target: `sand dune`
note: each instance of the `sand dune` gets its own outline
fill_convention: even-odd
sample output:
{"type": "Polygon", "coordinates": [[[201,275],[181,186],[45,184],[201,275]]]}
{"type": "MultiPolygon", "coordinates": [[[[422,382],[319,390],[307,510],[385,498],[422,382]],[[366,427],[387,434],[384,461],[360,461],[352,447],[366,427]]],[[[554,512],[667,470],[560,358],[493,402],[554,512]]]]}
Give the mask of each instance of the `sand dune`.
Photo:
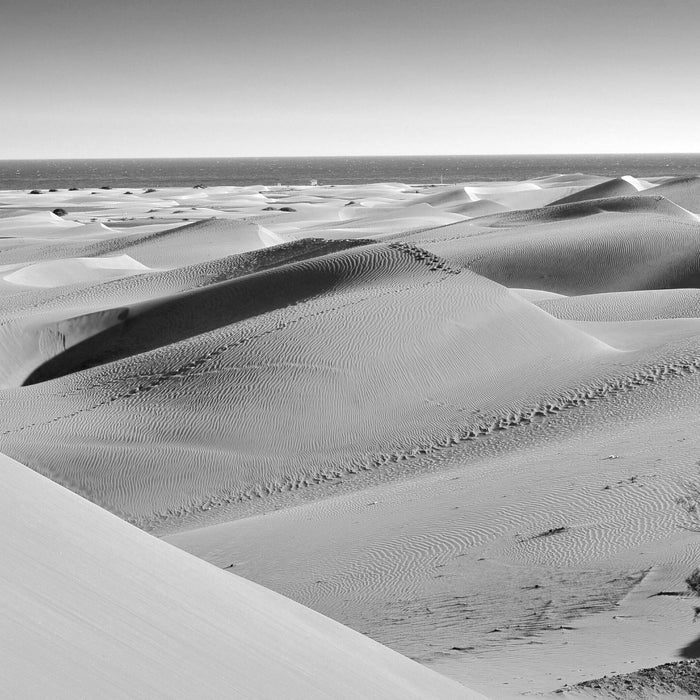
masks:
{"type": "Polygon", "coordinates": [[[81,227],[83,224],[60,217],[49,211],[40,211],[40,212],[12,215],[0,218],[0,232],[24,235],[36,235],[45,232],[54,232],[58,229],[81,227]]]}
{"type": "Polygon", "coordinates": [[[602,205],[601,200],[522,212],[498,214],[417,234],[410,237],[413,242],[448,260],[451,264],[467,266],[474,271],[509,287],[530,288],[565,294],[585,294],[604,292],[691,287],[698,283],[700,269],[698,263],[700,223],[663,199],[636,197],[614,200],[602,205]]]}
{"type": "MultiPolygon", "coordinates": [[[[342,263],[323,266],[313,263],[301,262],[213,284],[202,288],[103,312],[60,321],[61,332],[71,347],[53,358],[33,373],[26,383],[42,381],[170,344],[247,319],[299,304],[311,298],[328,292],[342,283],[347,272],[342,263]],[[84,326],[96,326],[86,342],[75,343],[68,328],[73,327],[80,328],[81,337],[85,335],[84,326]],[[106,325],[105,313],[109,314],[112,322],[106,325]]],[[[43,332],[59,332],[44,325],[43,332]]]]}
{"type": "MultiPolygon", "coordinates": [[[[42,298],[28,292],[10,294],[10,289],[4,290],[4,320],[0,321],[0,344],[4,360],[0,368],[0,382],[5,386],[21,386],[38,368],[60,375],[83,364],[91,366],[163,345],[167,339],[182,339],[213,328],[218,324],[242,318],[266,307],[265,298],[276,299],[283,306],[292,303],[292,297],[281,299],[279,290],[265,288],[268,276],[243,286],[247,290],[263,287],[263,298],[257,299],[239,295],[225,286],[227,281],[340,249],[362,245],[363,241],[326,241],[307,239],[301,241],[167,271],[153,271],[135,276],[120,276],[115,279],[86,280],[69,288],[41,285],[42,298]],[[224,305],[213,310],[212,317],[197,306],[201,301],[211,310],[213,301],[224,305]],[[134,330],[134,326],[143,332],[143,336],[134,330]],[[116,298],[121,304],[113,306],[116,298]]],[[[306,281],[299,290],[286,289],[292,296],[302,294],[306,281]]]]}
{"type": "Polygon", "coordinates": [[[582,218],[604,212],[619,213],[641,213],[646,212],[676,216],[684,220],[693,222],[697,220],[692,213],[661,196],[650,197],[634,196],[627,197],[615,197],[586,200],[579,203],[561,204],[555,203],[546,207],[497,213],[491,217],[484,216],[478,224],[493,227],[502,227],[510,225],[526,225],[582,218]]]}
{"type": "Polygon", "coordinates": [[[543,186],[534,181],[527,182],[494,184],[475,186],[466,186],[465,190],[468,196],[474,201],[485,199],[498,203],[510,209],[521,209],[542,207],[580,190],[584,185],[558,182],[555,186],[543,186]]]}
{"type": "Polygon", "coordinates": [[[636,194],[638,190],[633,184],[622,178],[616,178],[590,187],[555,201],[554,204],[566,204],[591,200],[613,197],[627,196],[636,194]]]}
{"type": "Polygon", "coordinates": [[[411,200],[413,204],[422,203],[428,204],[434,207],[443,208],[451,208],[455,206],[471,203],[482,200],[481,198],[475,199],[474,194],[469,194],[471,188],[463,187],[446,189],[441,188],[438,192],[432,194],[424,195],[415,200],[411,200]]]}
{"type": "Polygon", "coordinates": [[[244,698],[325,698],[329,697],[474,698],[482,697],[318,614],[246,580],[225,573],[143,533],[7,458],[2,457],[3,484],[0,514],[4,536],[0,544],[4,569],[0,587],[5,606],[2,646],[4,692],[13,697],[172,697],[176,695],[221,694],[244,698]]]}
{"type": "Polygon", "coordinates": [[[407,245],[377,245],[330,255],[135,309],[124,321],[55,357],[30,378],[32,382],[60,375],[84,365],[134,353],[122,361],[65,377],[60,383],[42,384],[3,396],[15,415],[7,423],[2,448],[85,494],[104,494],[99,503],[142,524],[166,516],[211,508],[213,502],[239,502],[260,494],[296,489],[310,482],[330,481],[452,441],[455,435],[483,429],[482,398],[489,396],[489,409],[507,415],[526,398],[565,386],[572,366],[618,354],[609,345],[556,319],[498,285],[407,245]],[[531,377],[516,391],[503,367],[531,377]],[[544,372],[538,360],[543,353],[556,362],[544,372]],[[221,328],[194,336],[219,323],[221,328]],[[159,343],[156,350],[136,355],[159,343]],[[480,387],[471,397],[469,387],[480,387]]]}
{"type": "Polygon", "coordinates": [[[543,297],[538,293],[529,299],[549,313],[559,318],[570,320],[585,321],[621,322],[643,320],[689,318],[700,318],[700,289],[643,290],[567,297],[543,297]]]}
{"type": "Polygon", "coordinates": [[[0,450],[57,484],[5,459],[5,558],[14,562],[4,583],[17,611],[10,636],[40,654],[31,674],[21,645],[11,645],[10,683],[60,680],[65,694],[150,695],[202,689],[250,696],[347,697],[472,697],[465,691],[363,637],[240,578],[262,584],[487,695],[508,699],[672,661],[693,647],[692,599],[683,597],[684,579],[699,561],[693,500],[700,491],[695,440],[700,406],[700,231],[697,178],[605,178],[576,173],[503,183],[478,182],[429,187],[398,182],[355,186],[174,188],[43,193],[3,192],[0,197],[0,450]],[[61,489],[60,484],[151,533],[145,534],[61,489]],[[60,634],[78,642],[47,652],[60,634]],[[214,568],[165,545],[158,537],[213,564],[214,568]],[[133,667],[136,686],[114,668],[133,667]],[[167,674],[175,685],[153,686],[167,674]]]}
{"type": "Polygon", "coordinates": [[[570,186],[578,186],[582,189],[588,188],[606,181],[610,178],[581,173],[557,173],[559,174],[547,175],[528,179],[529,182],[537,184],[540,188],[570,186]]]}
{"type": "Polygon", "coordinates": [[[127,234],[115,232],[114,236],[93,241],[72,237],[52,236],[50,241],[35,241],[3,251],[3,263],[26,262],[32,260],[52,260],[76,257],[95,257],[123,253],[150,267],[163,267],[192,264],[235,253],[259,249],[265,245],[259,238],[257,224],[224,220],[207,220],[140,234],[138,228],[129,229],[127,234]]]}
{"type": "Polygon", "coordinates": [[[400,208],[392,207],[343,207],[339,214],[340,221],[331,224],[327,219],[300,220],[293,218],[273,222],[264,227],[271,233],[278,236],[278,242],[295,239],[311,235],[330,239],[371,236],[377,238],[382,235],[392,235],[420,229],[428,229],[465,220],[463,215],[440,209],[423,202],[400,208]]]}
{"type": "Polygon", "coordinates": [[[575,193],[553,202],[555,205],[572,203],[598,199],[639,194],[642,196],[663,197],[680,207],[696,214],[700,212],[700,178],[686,178],[672,179],[656,185],[629,177],[624,177],[605,182],[575,193]]]}
{"type": "Polygon", "coordinates": [[[451,206],[447,208],[449,211],[471,217],[477,217],[495,213],[506,210],[506,207],[495,202],[485,199],[475,201],[451,206]]]}
{"type": "Polygon", "coordinates": [[[700,177],[693,177],[689,178],[680,178],[669,180],[654,187],[645,192],[645,194],[656,196],[661,195],[678,205],[697,214],[700,214],[700,177]]]}
{"type": "Polygon", "coordinates": [[[16,285],[35,287],[56,287],[88,283],[133,274],[141,274],[150,270],[147,266],[140,263],[127,255],[107,257],[96,257],[67,259],[33,264],[18,268],[2,277],[3,281],[16,285]]]}

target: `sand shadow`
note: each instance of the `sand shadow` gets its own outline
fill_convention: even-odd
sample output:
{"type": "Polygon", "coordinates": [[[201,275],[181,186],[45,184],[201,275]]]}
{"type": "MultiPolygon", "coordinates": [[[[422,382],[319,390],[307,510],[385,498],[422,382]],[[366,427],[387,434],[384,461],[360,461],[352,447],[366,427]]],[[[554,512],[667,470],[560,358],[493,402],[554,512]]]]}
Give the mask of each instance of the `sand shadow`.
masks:
{"type": "Polygon", "coordinates": [[[700,635],[698,637],[680,650],[680,656],[686,659],[691,659],[700,658],[700,635]]]}

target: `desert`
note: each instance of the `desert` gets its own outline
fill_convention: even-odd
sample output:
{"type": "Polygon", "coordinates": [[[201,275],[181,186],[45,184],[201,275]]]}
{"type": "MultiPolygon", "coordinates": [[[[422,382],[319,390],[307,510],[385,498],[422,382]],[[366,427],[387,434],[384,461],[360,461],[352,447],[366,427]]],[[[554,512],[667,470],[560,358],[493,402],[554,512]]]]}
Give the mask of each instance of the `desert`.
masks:
{"type": "Polygon", "coordinates": [[[700,564],[700,279],[700,177],[560,174],[515,181],[439,184],[394,182],[340,185],[218,186],[0,191],[0,381],[4,572],[0,584],[8,609],[2,643],[4,687],[17,697],[31,685],[34,696],[167,697],[215,692],[250,698],[697,697],[700,679],[692,660],[700,655],[696,599],[685,580],[700,564]]]}

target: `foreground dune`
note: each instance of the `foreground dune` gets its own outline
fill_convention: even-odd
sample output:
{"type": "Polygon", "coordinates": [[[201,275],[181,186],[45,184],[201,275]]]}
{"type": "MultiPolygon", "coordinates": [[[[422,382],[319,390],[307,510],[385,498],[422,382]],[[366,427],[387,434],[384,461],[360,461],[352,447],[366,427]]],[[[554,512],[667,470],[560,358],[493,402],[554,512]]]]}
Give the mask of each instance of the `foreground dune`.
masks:
{"type": "Polygon", "coordinates": [[[330,697],[473,698],[481,697],[362,636],[318,614],[246,580],[225,573],[143,533],[13,461],[0,456],[3,475],[1,519],[3,537],[0,543],[4,571],[0,584],[5,610],[1,643],[3,692],[12,697],[165,697],[219,694],[243,698],[326,698],[330,697]]]}
{"type": "MultiPolygon", "coordinates": [[[[330,622],[237,578],[243,576],[316,610],[490,697],[509,698],[666,663],[695,653],[692,602],[683,595],[685,576],[700,563],[696,532],[700,485],[693,434],[700,428],[700,209],[697,178],[608,179],[575,173],[519,182],[420,187],[399,183],[333,187],[172,188],[157,192],[1,193],[0,350],[0,451],[134,524],[216,566],[200,563],[14,465],[6,477],[41,500],[66,502],[51,547],[71,538],[73,517],[88,518],[109,542],[121,571],[143,570],[149,610],[169,598],[156,576],[183,579],[180,569],[199,572],[186,590],[213,590],[197,603],[201,619],[235,614],[228,598],[251,594],[251,611],[274,606],[274,634],[288,636],[287,611],[330,622]]],[[[420,695],[435,676],[393,655],[414,670],[390,692],[420,695]]],[[[18,495],[17,538],[45,559],[18,495]]],[[[317,692],[350,697],[351,671],[344,668],[335,686],[323,675],[317,692]]],[[[265,655],[251,640],[251,670],[288,652],[278,646],[265,655]]],[[[388,696],[364,678],[355,688],[367,696],[388,696]]],[[[162,633],[185,644],[171,614],[162,633]]],[[[103,566],[102,559],[82,572],[96,586],[103,566]]],[[[209,676],[195,654],[193,677],[209,676]]],[[[217,627],[223,651],[235,644],[217,627]]],[[[368,641],[334,625],[354,644],[368,641]]],[[[298,660],[307,680],[314,662],[298,660]]],[[[270,678],[271,687],[300,681],[270,678]]]]}

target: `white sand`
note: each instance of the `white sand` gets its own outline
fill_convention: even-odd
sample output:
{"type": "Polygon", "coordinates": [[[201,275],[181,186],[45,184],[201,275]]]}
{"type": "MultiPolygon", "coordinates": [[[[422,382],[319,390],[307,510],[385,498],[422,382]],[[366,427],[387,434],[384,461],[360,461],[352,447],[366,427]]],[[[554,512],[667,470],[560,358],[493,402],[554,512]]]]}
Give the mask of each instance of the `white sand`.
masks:
{"type": "Polygon", "coordinates": [[[222,695],[244,698],[429,698],[476,698],[480,697],[337,623],[244,579],[224,573],[140,531],[4,456],[0,456],[3,476],[0,549],[3,565],[0,588],[4,609],[1,648],[3,693],[8,697],[95,697],[166,698],[222,695]]]}
{"type": "MultiPolygon", "coordinates": [[[[673,661],[696,638],[690,598],[655,594],[684,591],[683,579],[700,563],[697,536],[679,499],[700,485],[695,440],[700,413],[700,187],[697,179],[614,179],[573,174],[515,183],[472,183],[429,188],[397,183],[334,187],[172,188],[154,192],[3,193],[0,286],[0,400],[4,403],[0,450],[89,500],[225,570],[223,574],[90,507],[91,516],[123,557],[133,537],[149,578],[168,566],[197,570],[220,593],[197,603],[205,616],[225,615],[236,573],[302,603],[490,697],[506,698],[673,661]],[[64,218],[49,214],[58,205],[69,210],[64,218]]],[[[23,470],[35,502],[74,497],[23,470]]],[[[420,697],[423,690],[376,676],[388,691],[356,686],[358,693],[420,697]]],[[[27,552],[39,546],[27,522],[29,501],[10,519],[27,552]]],[[[342,694],[355,684],[351,669],[339,665],[336,687],[324,674],[317,692],[342,694]]],[[[146,659],[141,628],[134,621],[122,644],[146,659]]],[[[54,546],[70,534],[72,505],[56,522],[54,546]]],[[[151,580],[142,605],[160,606],[165,589],[151,580]]],[[[286,650],[264,657],[252,636],[250,673],[286,650]]],[[[204,659],[192,652],[193,676],[213,684],[204,659]]],[[[287,631],[284,599],[268,621],[287,631]]],[[[302,682],[271,674],[269,689],[302,682]]],[[[392,655],[423,679],[440,679],[392,655]]],[[[83,567],[96,588],[101,565],[83,567]]],[[[256,615],[268,593],[255,587],[256,615]]]]}
{"type": "Polygon", "coordinates": [[[2,277],[4,281],[12,284],[33,287],[55,287],[79,284],[88,284],[132,274],[140,274],[151,269],[127,255],[116,255],[111,257],[77,258],[51,261],[32,264],[17,268],[2,277]]]}

